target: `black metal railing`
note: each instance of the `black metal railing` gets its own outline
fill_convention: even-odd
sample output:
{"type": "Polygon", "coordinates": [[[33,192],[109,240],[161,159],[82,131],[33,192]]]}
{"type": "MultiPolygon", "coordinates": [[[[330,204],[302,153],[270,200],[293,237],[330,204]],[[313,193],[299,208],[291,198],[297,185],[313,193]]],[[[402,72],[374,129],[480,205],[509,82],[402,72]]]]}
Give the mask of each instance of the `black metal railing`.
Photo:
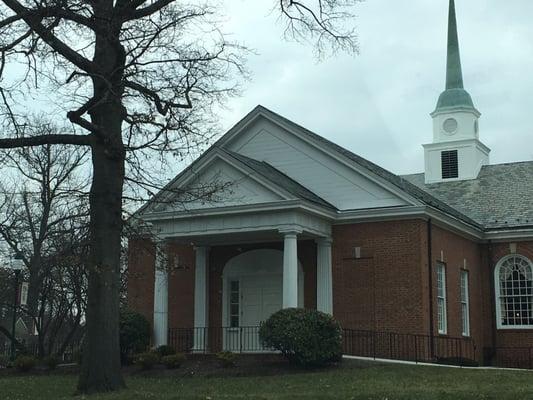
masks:
{"type": "Polygon", "coordinates": [[[496,347],[494,348],[485,349],[485,354],[486,353],[491,365],[499,367],[508,368],[533,369],[533,347],[496,347]]]}
{"type": "MultiPolygon", "coordinates": [[[[82,341],[74,341],[65,346],[60,343],[55,344],[52,348],[46,347],[44,350],[46,355],[56,356],[62,363],[78,362],[82,348],[82,341]]],[[[17,349],[17,354],[23,354],[32,356],[38,358],[42,356],[39,345],[36,341],[23,341],[23,350],[17,349]]],[[[11,346],[10,341],[0,345],[0,355],[6,357],[10,357],[11,353],[11,346]]]]}
{"type": "Polygon", "coordinates": [[[380,332],[364,330],[343,329],[343,353],[347,355],[365,357],[418,362],[443,363],[457,365],[476,365],[476,349],[474,341],[469,338],[457,338],[445,336],[438,336],[407,334],[388,332],[380,332]]]}
{"type": "MultiPolygon", "coordinates": [[[[343,354],[353,356],[422,362],[435,362],[459,365],[473,365],[477,359],[474,341],[469,338],[456,338],[444,336],[437,336],[406,334],[390,332],[380,332],[364,330],[342,329],[343,354]]],[[[221,351],[228,351],[241,353],[271,351],[261,344],[259,337],[259,327],[254,326],[248,327],[237,327],[177,328],[169,329],[168,344],[180,352],[189,353],[213,353],[221,351]]]]}
{"type": "Polygon", "coordinates": [[[262,345],[259,339],[259,326],[250,326],[248,327],[232,327],[170,328],[168,334],[168,344],[173,347],[179,352],[190,353],[212,353],[220,351],[242,352],[260,352],[269,350],[262,345]]]}

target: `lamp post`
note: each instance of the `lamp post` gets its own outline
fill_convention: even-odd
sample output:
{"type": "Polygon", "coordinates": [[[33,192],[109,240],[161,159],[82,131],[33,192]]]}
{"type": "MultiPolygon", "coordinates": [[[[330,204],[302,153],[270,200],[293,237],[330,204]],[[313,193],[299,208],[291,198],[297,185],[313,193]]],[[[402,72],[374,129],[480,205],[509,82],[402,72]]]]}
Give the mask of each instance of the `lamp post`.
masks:
{"type": "Polygon", "coordinates": [[[15,360],[16,348],[15,343],[17,312],[18,291],[19,279],[20,274],[23,267],[24,263],[20,255],[16,255],[11,261],[11,268],[14,272],[14,288],[13,309],[12,330],[11,353],[11,361],[15,360]]]}

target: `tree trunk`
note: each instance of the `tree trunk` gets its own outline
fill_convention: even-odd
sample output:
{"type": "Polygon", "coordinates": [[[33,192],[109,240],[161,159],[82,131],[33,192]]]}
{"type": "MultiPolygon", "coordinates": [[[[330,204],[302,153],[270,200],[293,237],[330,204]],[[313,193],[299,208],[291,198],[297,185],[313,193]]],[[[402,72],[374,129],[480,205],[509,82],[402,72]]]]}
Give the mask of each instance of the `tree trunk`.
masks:
{"type": "Polygon", "coordinates": [[[93,123],[105,128],[106,139],[98,138],[92,146],[93,177],[90,195],[90,253],[88,263],[88,287],[87,326],[81,372],[77,390],[82,393],[93,393],[117,390],[125,387],[120,368],[119,324],[120,255],[122,220],[122,196],[125,158],[121,135],[121,126],[123,115],[123,107],[115,102],[107,102],[95,108],[91,113],[93,123]]]}

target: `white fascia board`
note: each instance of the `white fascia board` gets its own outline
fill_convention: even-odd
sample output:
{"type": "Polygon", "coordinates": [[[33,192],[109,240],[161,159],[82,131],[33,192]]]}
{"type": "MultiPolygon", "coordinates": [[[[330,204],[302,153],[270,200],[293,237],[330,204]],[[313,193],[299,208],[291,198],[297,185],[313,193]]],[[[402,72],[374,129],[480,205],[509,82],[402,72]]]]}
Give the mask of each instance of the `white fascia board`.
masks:
{"type": "Polygon", "coordinates": [[[235,131],[231,131],[220,140],[221,146],[229,142],[258,117],[261,116],[279,126],[315,148],[360,174],[366,178],[384,188],[408,203],[415,205],[422,205],[422,202],[400,189],[394,185],[359,165],[345,156],[337,152],[331,151],[320,145],[306,135],[297,131],[299,130],[289,125],[284,121],[279,119],[274,115],[268,115],[260,109],[256,114],[250,116],[250,120],[241,126],[235,126],[235,131]]]}
{"type": "Polygon", "coordinates": [[[145,221],[159,221],[171,219],[183,219],[225,214],[225,215],[251,213],[286,210],[301,209],[313,214],[323,217],[330,220],[335,218],[335,213],[330,211],[299,200],[285,200],[278,202],[272,202],[261,204],[256,204],[237,206],[222,207],[202,209],[186,211],[167,211],[147,214],[143,219],[145,221]]]}
{"type": "Polygon", "coordinates": [[[420,217],[424,217],[426,208],[425,206],[400,206],[398,207],[367,209],[344,211],[338,212],[335,220],[335,224],[346,224],[363,222],[367,222],[389,220],[406,219],[420,217]]]}
{"type": "Polygon", "coordinates": [[[418,218],[426,220],[430,218],[436,225],[455,232],[467,238],[478,241],[482,239],[483,235],[482,231],[477,228],[463,222],[431,207],[423,206],[410,206],[408,207],[398,207],[379,209],[373,209],[357,210],[338,213],[334,224],[344,224],[393,220],[418,218]]]}
{"type": "Polygon", "coordinates": [[[489,231],[485,233],[485,239],[490,240],[494,242],[522,241],[533,241],[533,228],[522,228],[524,229],[516,228],[518,229],[501,230],[489,231]]]}
{"type": "Polygon", "coordinates": [[[431,218],[433,223],[437,226],[450,230],[468,239],[478,241],[482,241],[484,238],[484,234],[483,230],[475,226],[466,223],[458,219],[436,209],[432,207],[427,207],[426,212],[427,216],[431,218]]]}

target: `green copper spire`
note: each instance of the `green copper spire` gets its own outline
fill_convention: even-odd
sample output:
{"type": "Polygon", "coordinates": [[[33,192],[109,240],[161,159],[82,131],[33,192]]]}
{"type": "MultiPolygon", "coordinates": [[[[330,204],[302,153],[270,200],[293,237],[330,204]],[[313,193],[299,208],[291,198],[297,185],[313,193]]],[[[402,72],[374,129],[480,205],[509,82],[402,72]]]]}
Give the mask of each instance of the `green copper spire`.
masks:
{"type": "Polygon", "coordinates": [[[455,109],[469,109],[479,113],[475,108],[471,96],[464,88],[459,46],[455,5],[455,0],[450,0],[449,5],[448,35],[447,52],[446,89],[441,95],[440,95],[435,112],[446,112],[455,109]]]}
{"type": "Polygon", "coordinates": [[[447,63],[446,84],[446,89],[452,89],[463,88],[463,81],[459,47],[455,6],[454,0],[450,0],[449,10],[448,33],[447,63]]]}

